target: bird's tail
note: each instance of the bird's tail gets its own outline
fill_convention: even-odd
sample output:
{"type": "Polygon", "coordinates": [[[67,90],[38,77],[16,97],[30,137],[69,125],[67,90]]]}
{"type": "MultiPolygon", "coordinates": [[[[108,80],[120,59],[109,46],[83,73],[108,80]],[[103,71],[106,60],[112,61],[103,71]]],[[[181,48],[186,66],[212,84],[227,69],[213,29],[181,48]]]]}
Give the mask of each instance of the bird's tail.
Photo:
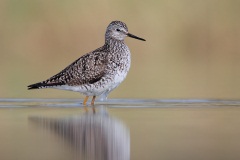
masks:
{"type": "Polygon", "coordinates": [[[32,84],[26,87],[28,87],[28,90],[33,89],[35,89],[46,88],[46,84],[42,83],[44,82],[40,82],[38,83],[32,84]]]}
{"type": "Polygon", "coordinates": [[[56,86],[62,85],[62,83],[47,83],[44,81],[42,82],[37,83],[27,86],[28,88],[28,90],[35,89],[50,88],[56,86]]]}

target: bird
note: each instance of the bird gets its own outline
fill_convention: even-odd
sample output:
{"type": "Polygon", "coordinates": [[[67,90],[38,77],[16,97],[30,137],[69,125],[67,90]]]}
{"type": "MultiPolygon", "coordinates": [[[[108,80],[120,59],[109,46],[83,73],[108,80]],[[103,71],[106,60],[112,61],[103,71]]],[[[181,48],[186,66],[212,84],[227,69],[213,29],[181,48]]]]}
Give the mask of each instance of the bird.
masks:
{"type": "Polygon", "coordinates": [[[108,94],[117,87],[124,81],[130,68],[131,62],[131,54],[129,49],[123,40],[127,37],[129,37],[144,41],[146,40],[132,34],[128,32],[128,27],[124,22],[115,20],[111,22],[107,27],[105,34],[105,42],[103,46],[82,56],[75,61],[60,72],[46,80],[28,86],[28,90],[37,89],[49,88],[74,91],[82,93],[85,97],[83,102],[83,106],[86,106],[89,97],[92,96],[91,106],[92,104],[94,107],[95,100],[97,96],[101,96],[106,99],[108,94]]]}

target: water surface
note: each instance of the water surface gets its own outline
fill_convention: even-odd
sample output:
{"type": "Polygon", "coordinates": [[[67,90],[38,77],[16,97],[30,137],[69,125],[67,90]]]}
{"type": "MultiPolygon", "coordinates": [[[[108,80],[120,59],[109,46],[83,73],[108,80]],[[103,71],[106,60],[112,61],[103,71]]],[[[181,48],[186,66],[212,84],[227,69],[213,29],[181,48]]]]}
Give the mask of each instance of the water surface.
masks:
{"type": "Polygon", "coordinates": [[[154,100],[114,99],[110,100],[106,103],[96,103],[96,114],[92,113],[91,106],[89,106],[89,112],[85,113],[82,107],[81,100],[75,99],[0,99],[0,124],[1,128],[0,133],[1,140],[0,147],[0,159],[7,160],[13,160],[17,159],[28,160],[49,159],[53,160],[80,159],[125,159],[138,160],[147,159],[156,160],[163,159],[172,160],[179,159],[190,160],[203,159],[234,160],[240,159],[240,141],[239,137],[240,133],[240,101],[214,100],[154,100]]]}

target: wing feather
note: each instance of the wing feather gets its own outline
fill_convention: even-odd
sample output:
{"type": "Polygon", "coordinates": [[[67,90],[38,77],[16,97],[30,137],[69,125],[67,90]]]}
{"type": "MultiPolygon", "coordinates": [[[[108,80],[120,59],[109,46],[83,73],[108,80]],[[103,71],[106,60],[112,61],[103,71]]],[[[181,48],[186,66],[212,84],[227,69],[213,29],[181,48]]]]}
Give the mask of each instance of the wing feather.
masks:
{"type": "Polygon", "coordinates": [[[106,52],[103,52],[104,48],[102,47],[94,51],[84,55],[75,61],[63,70],[57,74],[50,78],[42,82],[27,86],[30,87],[27,89],[45,88],[49,88],[47,87],[66,85],[75,86],[87,84],[87,83],[92,84],[100,80],[106,73],[107,62],[106,55],[107,57],[106,52]]]}

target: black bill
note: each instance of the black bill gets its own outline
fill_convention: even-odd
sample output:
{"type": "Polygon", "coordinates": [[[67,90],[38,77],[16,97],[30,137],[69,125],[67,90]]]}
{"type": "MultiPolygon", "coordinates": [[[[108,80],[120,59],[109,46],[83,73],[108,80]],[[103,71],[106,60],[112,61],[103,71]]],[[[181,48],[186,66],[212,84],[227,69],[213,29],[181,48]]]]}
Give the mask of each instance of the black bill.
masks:
{"type": "Polygon", "coordinates": [[[129,33],[127,33],[127,37],[128,36],[132,38],[139,39],[137,40],[147,41],[145,39],[141,38],[129,33]]]}

